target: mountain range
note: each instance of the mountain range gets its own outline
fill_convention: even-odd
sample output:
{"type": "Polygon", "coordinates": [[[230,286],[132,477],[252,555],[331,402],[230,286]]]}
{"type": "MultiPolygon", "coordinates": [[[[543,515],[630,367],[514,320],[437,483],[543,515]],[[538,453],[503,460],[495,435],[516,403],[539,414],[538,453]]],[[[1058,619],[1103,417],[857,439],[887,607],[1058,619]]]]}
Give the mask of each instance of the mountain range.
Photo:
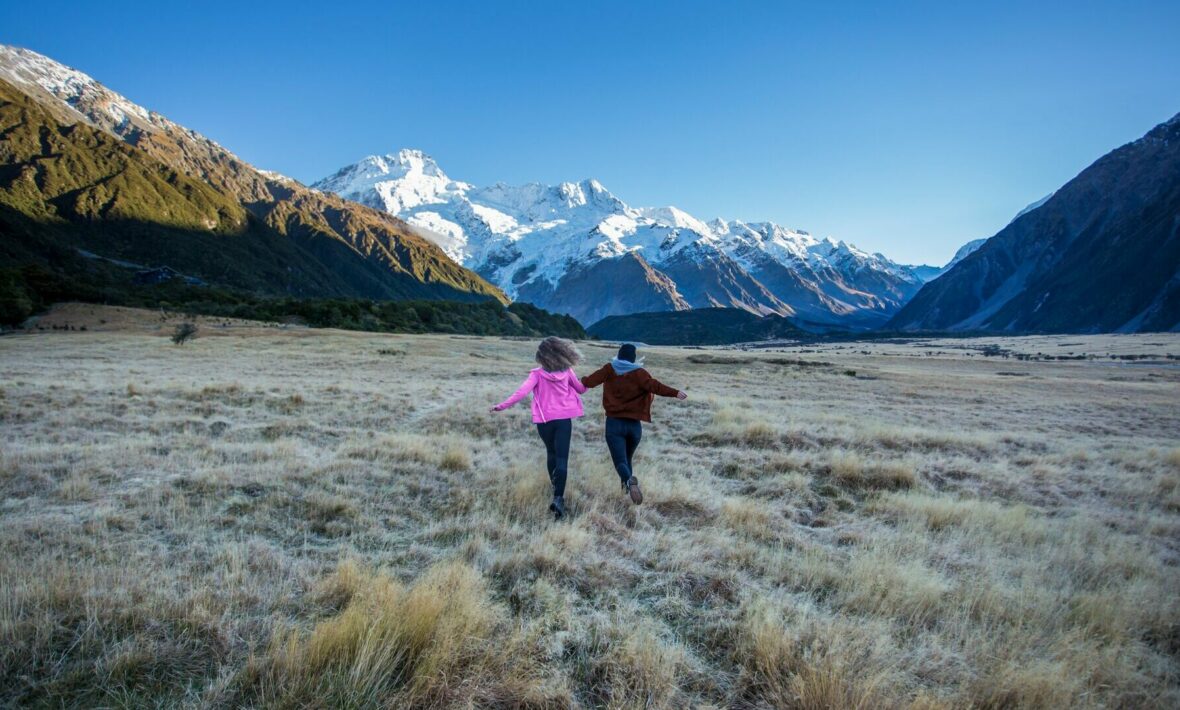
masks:
{"type": "Polygon", "coordinates": [[[419,150],[402,150],[394,154],[370,156],[311,185],[315,188],[385,211],[420,229],[452,258],[500,287],[509,297],[571,315],[587,325],[610,315],[734,306],[760,315],[773,314],[814,322],[866,328],[882,324],[940,270],[935,267],[902,265],[846,243],[765,222],[701,220],[675,207],[632,208],[594,179],[558,184],[495,185],[480,187],[450,178],[432,158],[419,150]]]}
{"type": "Polygon", "coordinates": [[[28,49],[0,46],[0,263],[37,263],[78,276],[79,253],[114,261],[167,266],[222,284],[252,291],[307,297],[357,297],[387,299],[507,300],[502,291],[450,259],[440,248],[391,215],[303,186],[292,180],[254,168],[213,141],[131,101],[87,76],[28,49]]]}
{"type": "Polygon", "coordinates": [[[32,51],[0,45],[0,306],[12,300],[13,266],[37,265],[78,283],[115,266],[168,266],[198,283],[228,286],[267,297],[521,301],[576,317],[584,324],[649,312],[657,316],[608,320],[596,333],[651,326],[661,318],[702,332],[733,319],[728,337],[784,335],[799,326],[817,332],[879,328],[914,331],[1082,332],[1180,330],[1180,115],[1102,157],[1061,188],[1025,209],[992,238],[967,243],[945,267],[903,265],[851,245],[768,222],[704,221],[674,207],[632,208],[594,179],[574,183],[476,186],[449,178],[429,155],[413,150],[366,158],[309,187],[276,173],[254,168],[215,142],[111,91],[90,77],[32,51]]]}

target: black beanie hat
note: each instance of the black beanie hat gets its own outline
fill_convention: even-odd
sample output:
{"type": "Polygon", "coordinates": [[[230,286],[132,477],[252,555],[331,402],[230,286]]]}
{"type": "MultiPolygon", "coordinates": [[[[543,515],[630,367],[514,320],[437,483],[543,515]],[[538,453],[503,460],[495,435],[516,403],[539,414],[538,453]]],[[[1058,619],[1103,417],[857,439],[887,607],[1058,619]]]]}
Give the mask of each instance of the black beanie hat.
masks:
{"type": "Polygon", "coordinates": [[[618,355],[618,359],[629,362],[635,362],[636,354],[636,349],[634,345],[630,343],[625,343],[619,348],[618,355]]]}

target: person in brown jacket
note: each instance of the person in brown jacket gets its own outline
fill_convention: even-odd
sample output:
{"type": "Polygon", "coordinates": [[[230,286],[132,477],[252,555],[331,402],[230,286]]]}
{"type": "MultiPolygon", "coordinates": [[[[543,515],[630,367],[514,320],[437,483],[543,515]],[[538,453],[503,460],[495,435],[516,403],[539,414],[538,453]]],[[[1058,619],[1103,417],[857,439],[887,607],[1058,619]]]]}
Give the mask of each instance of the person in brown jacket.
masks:
{"type": "Polygon", "coordinates": [[[640,504],[643,499],[638,480],[633,473],[633,457],[642,437],[642,422],[651,422],[650,409],[654,396],[675,397],[682,400],[688,398],[686,393],[662,384],[643,368],[643,359],[636,360],[636,347],[628,342],[620,347],[617,357],[593,373],[581,378],[581,383],[588,389],[603,385],[602,403],[606,414],[605,439],[623,489],[635,504],[640,504]]]}

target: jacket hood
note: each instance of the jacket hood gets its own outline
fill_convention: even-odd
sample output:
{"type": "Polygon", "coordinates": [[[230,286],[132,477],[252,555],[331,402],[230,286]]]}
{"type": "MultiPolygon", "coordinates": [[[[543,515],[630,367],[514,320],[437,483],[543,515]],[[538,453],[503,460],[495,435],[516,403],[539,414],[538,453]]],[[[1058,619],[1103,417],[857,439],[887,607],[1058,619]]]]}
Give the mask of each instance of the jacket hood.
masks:
{"type": "Polygon", "coordinates": [[[617,375],[624,375],[628,373],[643,368],[644,359],[640,358],[635,362],[626,361],[616,357],[611,360],[610,364],[617,375]]]}
{"type": "Polygon", "coordinates": [[[551,372],[547,371],[542,368],[535,368],[535,371],[541,376],[548,380],[556,382],[565,380],[568,376],[569,370],[564,370],[557,372],[551,372]]]}

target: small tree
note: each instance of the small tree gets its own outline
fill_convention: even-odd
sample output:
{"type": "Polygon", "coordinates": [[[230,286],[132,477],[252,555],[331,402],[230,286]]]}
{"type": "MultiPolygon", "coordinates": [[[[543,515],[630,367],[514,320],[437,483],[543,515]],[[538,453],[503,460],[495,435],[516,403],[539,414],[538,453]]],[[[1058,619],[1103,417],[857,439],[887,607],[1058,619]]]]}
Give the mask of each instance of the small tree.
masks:
{"type": "Polygon", "coordinates": [[[35,305],[20,272],[15,269],[0,270],[0,325],[18,325],[35,312],[35,305]]]}
{"type": "Polygon", "coordinates": [[[183,322],[177,326],[171,338],[173,343],[177,345],[182,345],[191,339],[196,336],[198,329],[197,325],[191,322],[183,322]]]}

